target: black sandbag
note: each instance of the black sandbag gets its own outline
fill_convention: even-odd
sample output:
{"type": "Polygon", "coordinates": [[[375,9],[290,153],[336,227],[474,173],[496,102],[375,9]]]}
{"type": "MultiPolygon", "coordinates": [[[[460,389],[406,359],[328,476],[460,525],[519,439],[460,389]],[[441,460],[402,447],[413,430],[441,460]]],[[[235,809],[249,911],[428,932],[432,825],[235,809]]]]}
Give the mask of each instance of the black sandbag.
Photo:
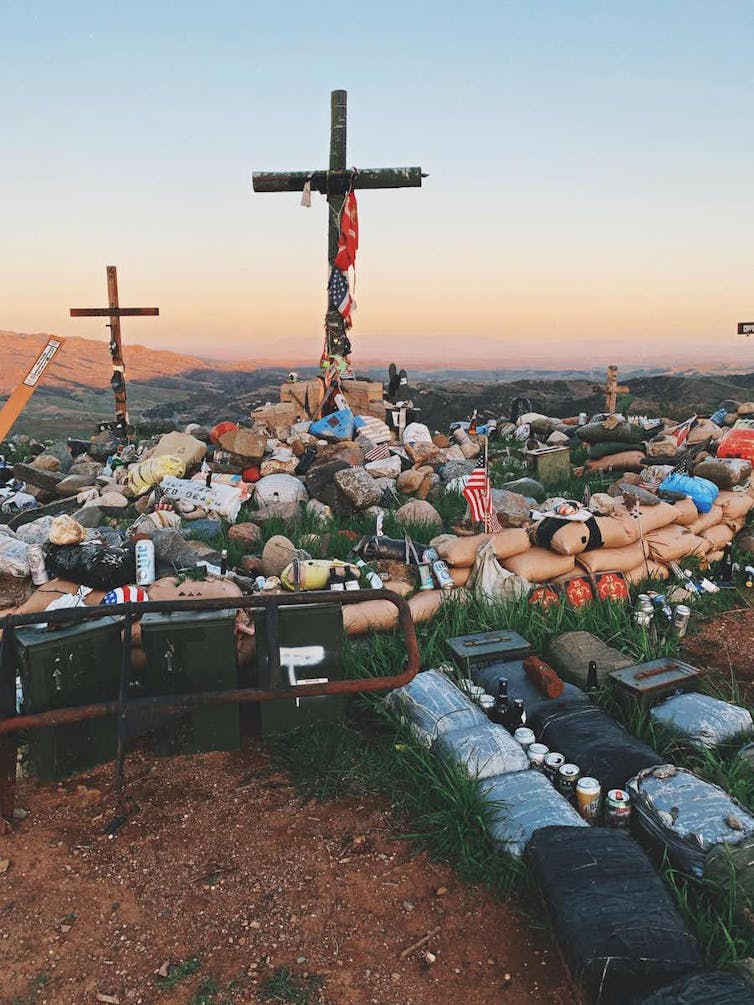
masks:
{"type": "Polygon", "coordinates": [[[660,988],[641,1000],[637,1005],[754,1005],[754,986],[742,977],[728,971],[712,971],[693,974],[687,977],[660,988]]]}
{"type": "Polygon", "coordinates": [[[67,580],[96,589],[108,591],[118,587],[135,583],[136,577],[134,544],[130,544],[124,547],[107,546],[95,541],[88,541],[81,544],[71,545],[47,545],[45,549],[45,564],[48,572],[67,580]]]}
{"type": "MultiPolygon", "coordinates": [[[[587,453],[589,459],[597,460],[613,454],[617,454],[625,451],[629,446],[626,441],[620,441],[610,440],[612,441],[593,443],[588,444],[587,453]]],[[[632,445],[634,441],[630,441],[632,445]]]]}
{"type": "Polygon", "coordinates": [[[508,695],[511,700],[519,698],[524,700],[526,714],[529,719],[537,713],[542,714],[569,704],[583,704],[589,701],[584,691],[572,684],[564,682],[563,694],[556,699],[548,698],[541,690],[536,683],[527,676],[522,660],[511,660],[471,667],[471,677],[476,685],[483,686],[490,695],[497,696],[497,682],[499,678],[506,678],[509,683],[508,695]]]}
{"type": "Polygon", "coordinates": [[[563,753],[569,761],[578,765],[582,774],[595,777],[601,782],[604,793],[613,788],[625,788],[628,780],[644,768],[660,764],[662,760],[652,748],[626,731],[612,716],[594,705],[569,703],[533,712],[527,719],[527,724],[533,729],[539,740],[551,749],[563,753]]]}
{"type": "Polygon", "coordinates": [[[599,1002],[622,1005],[700,966],[700,953],[696,941],[686,929],[667,889],[645,854],[626,832],[604,828],[584,829],[558,826],[539,829],[531,838],[526,852],[550,909],[556,933],[574,976],[592,990],[599,1002]]]}

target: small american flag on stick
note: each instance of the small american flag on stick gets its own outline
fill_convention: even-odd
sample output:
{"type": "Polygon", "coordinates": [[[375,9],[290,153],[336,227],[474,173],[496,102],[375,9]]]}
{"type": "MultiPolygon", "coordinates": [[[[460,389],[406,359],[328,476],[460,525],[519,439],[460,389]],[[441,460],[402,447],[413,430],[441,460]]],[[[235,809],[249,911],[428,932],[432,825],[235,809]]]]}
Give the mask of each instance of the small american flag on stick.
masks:
{"type": "Polygon", "coordinates": [[[496,533],[503,529],[492,504],[491,485],[488,474],[485,468],[479,467],[472,471],[463,490],[463,494],[469,505],[472,521],[483,523],[486,531],[496,533]]]}

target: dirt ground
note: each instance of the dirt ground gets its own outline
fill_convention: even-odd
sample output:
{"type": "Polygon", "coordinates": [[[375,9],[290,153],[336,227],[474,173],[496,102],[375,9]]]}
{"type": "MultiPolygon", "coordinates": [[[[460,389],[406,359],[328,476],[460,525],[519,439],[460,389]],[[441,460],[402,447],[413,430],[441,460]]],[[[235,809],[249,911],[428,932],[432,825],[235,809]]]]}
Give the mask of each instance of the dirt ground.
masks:
{"type": "MultiPolygon", "coordinates": [[[[209,1005],[268,1001],[261,988],[278,968],[289,967],[304,985],[312,974],[322,977],[322,1001],[332,1005],[435,1005],[440,999],[474,1005],[538,1002],[571,1005],[579,1000],[551,938],[486,893],[460,884],[450,869],[431,862],[398,837],[388,806],[375,799],[323,804],[303,801],[257,745],[242,752],[157,760],[140,755],[128,759],[129,790],[139,808],[113,837],[102,832],[114,814],[111,765],[56,787],[22,781],[17,805],[28,813],[17,821],[14,833],[0,837],[0,890],[0,994],[3,1005],[86,1005],[104,1002],[126,1005],[209,1005]],[[427,964],[420,949],[401,959],[402,950],[437,928],[427,947],[437,960],[427,964]],[[210,978],[226,991],[201,997],[201,983],[210,978]],[[160,987],[159,973],[180,977],[172,988],[160,987]]],[[[316,997],[274,999],[315,1003],[316,997]]]]}
{"type": "Polygon", "coordinates": [[[682,655],[693,664],[706,668],[728,681],[733,677],[740,683],[745,685],[747,696],[750,700],[754,697],[754,610],[738,610],[715,616],[700,631],[688,636],[684,641],[682,655]]]}

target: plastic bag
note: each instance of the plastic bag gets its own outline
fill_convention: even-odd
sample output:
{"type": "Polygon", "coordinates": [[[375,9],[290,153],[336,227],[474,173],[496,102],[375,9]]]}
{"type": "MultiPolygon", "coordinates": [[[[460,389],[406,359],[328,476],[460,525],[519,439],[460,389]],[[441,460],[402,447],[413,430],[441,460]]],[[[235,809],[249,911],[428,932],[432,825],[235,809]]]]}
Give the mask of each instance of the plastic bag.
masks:
{"type": "Polygon", "coordinates": [[[754,817],[743,806],[720,787],[704,780],[687,770],[669,764],[641,771],[627,786],[632,801],[634,818],[642,830],[659,846],[667,848],[671,860],[676,867],[699,877],[704,874],[707,856],[714,847],[721,844],[732,846],[751,841],[754,834],[754,817]]]}
{"type": "Polygon", "coordinates": [[[522,597],[528,596],[532,589],[532,584],[515,573],[503,568],[496,556],[492,541],[487,541],[479,548],[467,588],[480,598],[496,603],[514,602],[522,597]]]}
{"type": "Polygon", "coordinates": [[[604,828],[547,827],[534,833],[526,851],[551,912],[556,934],[575,978],[583,982],[604,1005],[623,1005],[652,990],[658,983],[670,981],[701,965],[700,950],[678,913],[670,893],[643,851],[626,832],[604,828]]]}
{"type": "Polygon", "coordinates": [[[561,699],[555,699],[551,706],[551,711],[539,711],[527,717],[527,721],[541,742],[562,753],[572,762],[579,766],[582,774],[595,777],[600,781],[605,792],[613,788],[625,788],[628,780],[644,768],[661,764],[661,758],[649,746],[629,733],[611,716],[601,709],[589,704],[563,705],[561,699]]]}
{"type": "Polygon", "coordinates": [[[236,521],[244,495],[238,487],[221,484],[208,486],[200,481],[182,479],[177,477],[167,476],[162,479],[161,488],[167,497],[182,504],[214,513],[232,523],[236,521]]]}
{"type": "Polygon", "coordinates": [[[136,496],[140,496],[147,492],[153,485],[161,482],[167,476],[172,476],[176,478],[182,478],[186,471],[186,464],[181,458],[172,456],[161,456],[150,458],[129,469],[127,484],[130,491],[136,496]]]}
{"type": "Polygon", "coordinates": [[[516,857],[522,856],[527,845],[533,834],[543,827],[552,826],[589,827],[587,823],[541,772],[527,771],[504,774],[479,781],[480,790],[494,806],[489,828],[493,840],[502,850],[516,857]]]}
{"type": "Polygon", "coordinates": [[[45,565],[50,574],[90,587],[107,591],[133,583],[136,578],[134,548],[133,544],[123,547],[113,547],[105,546],[95,541],[88,541],[78,545],[48,545],[45,549],[45,565]]]}
{"type": "MultiPolygon", "coordinates": [[[[387,707],[411,725],[415,733],[429,746],[442,732],[462,726],[482,725],[489,722],[483,712],[441,671],[433,669],[418,674],[410,683],[389,693],[385,699],[387,707]]],[[[352,609],[349,605],[344,614],[352,609]]],[[[388,603],[382,601],[366,603],[388,603]]]]}
{"type": "Polygon", "coordinates": [[[713,748],[727,741],[751,732],[754,727],[751,714],[744,708],[700,693],[686,693],[673,696],[651,710],[650,714],[653,722],[680,735],[696,746],[713,748]]]}
{"type": "Polygon", "coordinates": [[[670,474],[660,483],[659,490],[680,493],[690,497],[696,506],[700,514],[709,512],[719,493],[718,487],[711,481],[685,474],[670,474]]]}
{"type": "Polygon", "coordinates": [[[730,971],[712,971],[692,974],[670,985],[664,985],[640,1000],[636,1005],[754,1005],[754,990],[750,982],[730,971]]]}
{"type": "Polygon", "coordinates": [[[526,771],[529,767],[529,760],[525,751],[502,726],[492,724],[484,716],[484,721],[476,725],[459,727],[439,734],[433,744],[433,748],[439,757],[456,762],[464,768],[472,778],[483,779],[512,772],[526,771]]]}
{"type": "Polygon", "coordinates": [[[18,578],[24,578],[30,576],[30,570],[28,558],[28,551],[29,545],[24,541],[2,535],[0,539],[0,574],[12,576],[18,578]]]}

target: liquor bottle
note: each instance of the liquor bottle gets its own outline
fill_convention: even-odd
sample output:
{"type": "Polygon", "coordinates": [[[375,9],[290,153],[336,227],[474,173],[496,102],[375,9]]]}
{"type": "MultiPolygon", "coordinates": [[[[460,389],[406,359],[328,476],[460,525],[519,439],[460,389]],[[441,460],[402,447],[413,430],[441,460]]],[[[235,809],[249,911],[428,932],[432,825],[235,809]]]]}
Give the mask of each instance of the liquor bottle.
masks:
{"type": "Polygon", "coordinates": [[[359,578],[356,572],[348,568],[345,573],[345,581],[344,586],[347,591],[360,589],[359,578]]]}
{"type": "Polygon", "coordinates": [[[516,698],[509,707],[504,726],[513,734],[519,728],[525,724],[526,720],[524,701],[522,698],[516,698]]]}
{"type": "Polygon", "coordinates": [[[497,692],[494,704],[490,712],[490,719],[497,724],[502,725],[506,725],[506,719],[508,715],[509,707],[509,701],[508,694],[509,682],[507,678],[500,677],[497,681],[497,692]]]}
{"type": "Polygon", "coordinates": [[[720,562],[718,577],[718,582],[721,587],[728,588],[733,587],[733,559],[730,545],[726,545],[723,556],[720,562]]]}
{"type": "Polygon", "coordinates": [[[589,661],[588,666],[586,685],[586,691],[594,691],[598,690],[597,663],[594,661],[589,661]]]}
{"type": "Polygon", "coordinates": [[[476,435],[478,422],[477,417],[477,410],[475,409],[472,416],[468,429],[468,435],[472,436],[476,435]]]}
{"type": "Polygon", "coordinates": [[[384,583],[378,573],[369,569],[365,561],[360,558],[356,557],[351,560],[358,566],[370,588],[375,589],[384,589],[384,583]]]}
{"type": "Polygon", "coordinates": [[[226,549],[223,549],[221,552],[220,575],[223,576],[227,575],[228,569],[228,553],[226,549]]]}
{"type": "Polygon", "coordinates": [[[333,591],[341,591],[345,589],[345,580],[343,568],[338,567],[332,567],[330,570],[328,580],[328,588],[333,591]]]}

